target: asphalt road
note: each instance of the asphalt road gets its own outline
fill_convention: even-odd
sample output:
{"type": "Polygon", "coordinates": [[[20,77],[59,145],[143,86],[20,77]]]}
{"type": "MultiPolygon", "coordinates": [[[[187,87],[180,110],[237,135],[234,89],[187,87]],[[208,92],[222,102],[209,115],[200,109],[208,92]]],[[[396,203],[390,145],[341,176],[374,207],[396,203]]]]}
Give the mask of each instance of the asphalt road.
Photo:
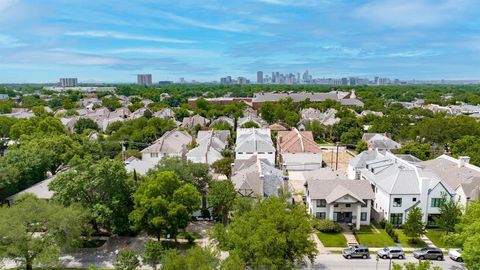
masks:
{"type": "MultiPolygon", "coordinates": [[[[325,269],[334,270],[370,270],[374,269],[383,270],[389,270],[389,260],[379,259],[377,268],[377,261],[375,255],[371,255],[371,258],[367,259],[352,259],[348,260],[344,258],[341,254],[329,254],[327,255],[318,255],[313,266],[305,269],[310,269],[321,270],[325,269]]],[[[462,270],[466,269],[463,263],[459,263],[454,261],[447,257],[445,257],[444,261],[432,261],[432,266],[439,266],[443,269],[448,270],[462,270]]],[[[411,254],[407,254],[407,258],[403,260],[394,259],[392,262],[400,263],[402,264],[406,262],[419,262],[411,254]]]]}

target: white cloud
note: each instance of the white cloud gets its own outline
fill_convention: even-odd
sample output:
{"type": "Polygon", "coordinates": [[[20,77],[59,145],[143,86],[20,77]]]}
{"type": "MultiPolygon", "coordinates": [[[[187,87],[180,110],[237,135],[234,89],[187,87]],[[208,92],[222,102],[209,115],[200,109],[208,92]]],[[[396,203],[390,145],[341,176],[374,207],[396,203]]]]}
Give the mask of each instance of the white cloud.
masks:
{"type": "Polygon", "coordinates": [[[315,6],[321,4],[325,4],[329,2],[330,1],[322,0],[258,0],[256,1],[260,2],[273,5],[286,6],[315,6]]]}
{"type": "Polygon", "coordinates": [[[0,14],[5,11],[11,7],[16,3],[19,1],[17,0],[0,0],[0,14]]]}
{"type": "Polygon", "coordinates": [[[251,25],[249,25],[234,21],[223,22],[217,23],[209,23],[189,18],[180,16],[172,13],[166,12],[159,12],[166,18],[181,24],[202,28],[216,30],[230,32],[235,32],[239,33],[252,31],[251,25]]]}
{"type": "Polygon", "coordinates": [[[169,48],[155,47],[133,47],[129,48],[116,49],[109,52],[115,54],[135,53],[150,54],[154,54],[158,56],[171,57],[169,56],[183,57],[206,58],[219,57],[221,53],[206,50],[198,49],[169,48]]]}
{"type": "Polygon", "coordinates": [[[112,32],[106,31],[80,31],[76,32],[70,31],[63,34],[70,36],[91,37],[105,38],[118,39],[128,40],[147,41],[158,42],[173,43],[186,44],[191,43],[195,43],[195,41],[189,40],[160,37],[156,37],[140,35],[134,35],[123,33],[112,32]]]}
{"type": "Polygon", "coordinates": [[[25,45],[26,44],[22,43],[17,39],[13,37],[6,35],[0,34],[0,47],[6,48],[17,47],[25,45]]]}
{"type": "Polygon", "coordinates": [[[385,0],[387,1],[374,0],[361,6],[354,11],[355,16],[378,24],[396,27],[434,26],[451,20],[457,17],[463,11],[467,9],[470,1],[466,0],[417,0],[413,1],[397,0],[385,0]]]}

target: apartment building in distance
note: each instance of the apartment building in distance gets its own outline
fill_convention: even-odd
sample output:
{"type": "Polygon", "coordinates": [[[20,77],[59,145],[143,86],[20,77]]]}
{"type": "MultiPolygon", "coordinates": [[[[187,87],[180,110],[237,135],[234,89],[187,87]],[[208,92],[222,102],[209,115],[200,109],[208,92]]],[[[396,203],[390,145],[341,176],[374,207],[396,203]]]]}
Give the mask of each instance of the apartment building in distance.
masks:
{"type": "Polygon", "coordinates": [[[74,87],[78,86],[78,79],[76,78],[60,78],[59,81],[60,86],[65,87],[74,87]]]}
{"type": "Polygon", "coordinates": [[[137,84],[142,85],[152,85],[152,75],[150,74],[138,74],[137,77],[137,84]]]}

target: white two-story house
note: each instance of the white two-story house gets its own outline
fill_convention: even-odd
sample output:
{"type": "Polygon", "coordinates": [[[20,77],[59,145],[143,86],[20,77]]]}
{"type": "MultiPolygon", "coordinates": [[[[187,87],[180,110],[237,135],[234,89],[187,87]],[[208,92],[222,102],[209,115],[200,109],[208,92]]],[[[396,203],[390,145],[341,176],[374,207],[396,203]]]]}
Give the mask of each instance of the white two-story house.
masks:
{"type": "Polygon", "coordinates": [[[276,150],[274,146],[273,142],[271,138],[271,133],[270,129],[260,128],[237,128],[237,135],[235,151],[235,158],[241,160],[245,160],[250,158],[255,155],[260,159],[266,159],[271,164],[275,164],[275,156],[276,150]]]}
{"type": "Polygon", "coordinates": [[[306,198],[305,200],[309,213],[317,218],[324,219],[328,219],[336,222],[353,223],[358,230],[363,225],[370,225],[371,208],[372,202],[375,197],[368,181],[364,180],[349,180],[343,177],[330,176],[322,177],[326,168],[321,169],[309,172],[307,177],[305,186],[306,190],[306,198]]]}
{"type": "Polygon", "coordinates": [[[378,220],[385,219],[394,225],[400,225],[404,223],[408,215],[409,211],[415,207],[419,207],[422,211],[423,215],[423,222],[430,224],[434,224],[434,217],[440,213],[440,207],[444,195],[449,199],[453,199],[455,194],[453,189],[449,187],[443,179],[432,171],[420,165],[416,162],[411,162],[404,159],[389,152],[381,153],[375,150],[371,151],[365,151],[355,158],[351,160],[349,170],[349,177],[360,180],[368,180],[375,195],[375,199],[372,206],[373,212],[373,217],[378,220]]]}

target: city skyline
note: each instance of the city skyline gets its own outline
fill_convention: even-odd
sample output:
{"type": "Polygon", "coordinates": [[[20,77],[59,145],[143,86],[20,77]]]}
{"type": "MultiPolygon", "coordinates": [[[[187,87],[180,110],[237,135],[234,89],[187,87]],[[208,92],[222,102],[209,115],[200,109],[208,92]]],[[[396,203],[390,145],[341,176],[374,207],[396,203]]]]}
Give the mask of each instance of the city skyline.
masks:
{"type": "Polygon", "coordinates": [[[135,83],[137,74],[151,74],[155,81],[175,81],[184,78],[188,81],[211,82],[229,74],[256,82],[256,71],[263,71],[266,76],[273,71],[283,73],[309,71],[315,77],[337,78],[348,77],[373,78],[377,76],[403,80],[480,79],[480,71],[477,67],[480,62],[479,9],[473,0],[445,1],[422,0],[411,2],[397,0],[371,1],[256,0],[220,2],[211,0],[201,1],[155,1],[142,0],[133,2],[121,1],[77,1],[46,0],[40,4],[32,0],[1,0],[0,5],[0,83],[38,83],[57,82],[59,78],[78,78],[81,83],[105,82],[135,83]]]}

